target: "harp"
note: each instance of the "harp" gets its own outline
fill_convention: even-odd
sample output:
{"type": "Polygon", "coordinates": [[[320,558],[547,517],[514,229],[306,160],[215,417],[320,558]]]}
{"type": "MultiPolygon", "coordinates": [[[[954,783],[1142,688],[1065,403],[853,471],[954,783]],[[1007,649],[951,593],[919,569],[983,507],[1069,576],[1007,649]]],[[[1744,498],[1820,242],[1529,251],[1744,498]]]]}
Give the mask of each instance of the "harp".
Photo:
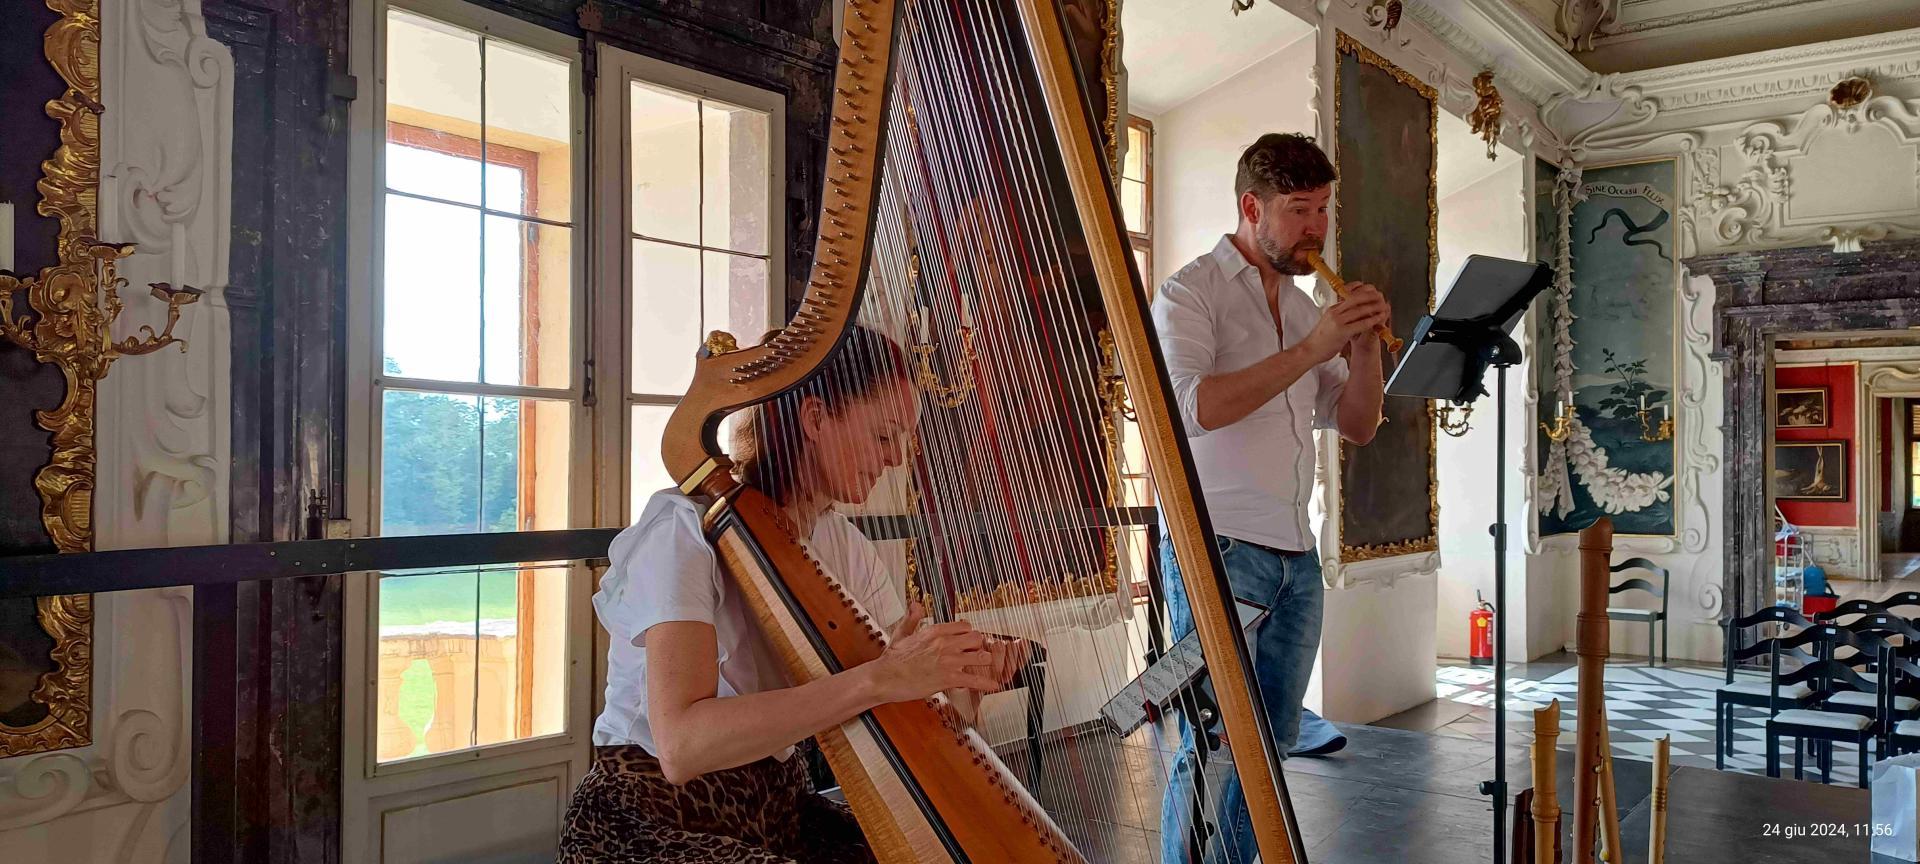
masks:
{"type": "MultiPolygon", "coordinates": [[[[808,549],[779,503],[736,477],[719,435],[728,415],[809,388],[833,387],[831,365],[856,325],[895,341],[919,393],[917,445],[864,508],[912,526],[911,570],[940,616],[983,616],[1044,646],[1139,616],[1126,592],[1142,546],[1117,515],[1131,483],[1110,469],[1124,455],[1112,432],[1122,413],[1135,418],[1163,520],[1182,572],[1258,849],[1265,864],[1304,861],[1303,848],[1211,534],[1091,117],[1078,85],[1058,0],[847,0],[828,142],[826,184],[808,287],[790,323],[752,348],[715,332],[700,351],[691,388],[666,426],[661,452],[671,476],[707,507],[704,525],[723,571],[736,583],[791,680],[799,683],[872,661],[888,637],[808,549]]],[[[1158,861],[1159,786],[1098,772],[1077,728],[1055,729],[1021,776],[943,694],[926,700],[884,705],[816,737],[877,856],[882,862],[1158,861]]],[[[1122,685],[1137,659],[1126,646],[1053,671],[1052,694],[1070,676],[1122,685]]],[[[1147,772],[1165,776],[1172,756],[1146,746],[1147,772]]],[[[1103,758],[1123,757],[1126,742],[1110,742],[1103,758]]]]}

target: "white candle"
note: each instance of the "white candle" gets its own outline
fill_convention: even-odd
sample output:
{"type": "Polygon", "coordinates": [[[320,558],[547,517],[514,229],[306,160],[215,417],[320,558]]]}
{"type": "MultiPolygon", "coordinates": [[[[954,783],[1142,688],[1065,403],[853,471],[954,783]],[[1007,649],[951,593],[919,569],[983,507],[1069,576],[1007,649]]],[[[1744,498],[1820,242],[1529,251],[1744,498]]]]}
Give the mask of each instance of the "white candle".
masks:
{"type": "Polygon", "coordinates": [[[188,248],[185,223],[175,222],[172,226],[171,258],[173,287],[176,291],[187,287],[187,256],[188,248]]]}
{"type": "Polygon", "coordinates": [[[1642,393],[1639,398],[1639,406],[1641,411],[1647,411],[1646,394],[1642,393]]]}
{"type": "Polygon", "coordinates": [[[962,293],[960,296],[960,322],[962,327],[970,329],[973,325],[973,320],[971,312],[970,294],[962,293]]]}
{"type": "Polygon", "coordinates": [[[929,316],[927,307],[923,306],[919,309],[917,320],[917,338],[919,343],[926,344],[929,342],[929,327],[928,318],[929,316]]]}

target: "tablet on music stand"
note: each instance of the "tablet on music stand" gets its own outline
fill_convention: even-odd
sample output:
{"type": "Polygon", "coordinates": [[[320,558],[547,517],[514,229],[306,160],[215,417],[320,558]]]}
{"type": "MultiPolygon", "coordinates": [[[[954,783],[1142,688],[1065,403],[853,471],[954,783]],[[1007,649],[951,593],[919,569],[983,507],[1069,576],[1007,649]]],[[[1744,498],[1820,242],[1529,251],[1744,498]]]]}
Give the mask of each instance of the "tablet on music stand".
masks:
{"type": "Polygon", "coordinates": [[[1412,345],[1384,387],[1387,394],[1467,402],[1486,393],[1482,380],[1488,365],[1509,354],[1515,363],[1519,358],[1518,348],[1509,334],[1537,295],[1551,284],[1551,271],[1543,264],[1522,262],[1472,254],[1433,314],[1424,316],[1414,330],[1412,345]]]}

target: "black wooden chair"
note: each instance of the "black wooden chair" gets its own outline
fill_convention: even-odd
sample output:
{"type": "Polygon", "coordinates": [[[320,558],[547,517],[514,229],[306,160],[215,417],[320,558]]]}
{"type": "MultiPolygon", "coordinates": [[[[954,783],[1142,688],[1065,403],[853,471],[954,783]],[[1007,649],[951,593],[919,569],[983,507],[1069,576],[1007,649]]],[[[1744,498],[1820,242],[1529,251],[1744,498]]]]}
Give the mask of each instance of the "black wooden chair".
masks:
{"type": "Polygon", "coordinates": [[[1832,693],[1820,707],[1824,710],[1862,715],[1874,719],[1876,737],[1884,740],[1898,720],[1920,717],[1920,685],[1910,684],[1903,688],[1893,687],[1883,668],[1885,660],[1895,649],[1888,636],[1920,641],[1920,631],[1904,620],[1884,613],[1875,613],[1840,627],[1858,636],[1859,644],[1849,648],[1850,653],[1832,658],[1855,670],[1861,679],[1874,686],[1876,692],[1844,691],[1832,693]]]}
{"type": "MultiPolygon", "coordinates": [[[[1742,661],[1770,655],[1774,639],[1761,639],[1751,645],[1740,646],[1742,635],[1747,628],[1769,623],[1804,628],[1810,625],[1798,612],[1787,606],[1768,606],[1742,618],[1732,619],[1725,623],[1724,654],[1725,684],[1716,689],[1716,769],[1724,770],[1724,759],[1734,753],[1733,719],[1735,706],[1769,709],[1775,698],[1769,680],[1752,678],[1736,681],[1736,668],[1742,661]]],[[[1789,686],[1779,697],[1794,707],[1802,707],[1812,699],[1811,688],[1803,684],[1789,686]]],[[[1807,663],[1817,658],[1796,648],[1789,656],[1807,663]]]]}
{"type": "Polygon", "coordinates": [[[1887,758],[1904,753],[1920,751],[1920,719],[1898,717],[1895,712],[1894,700],[1897,694],[1920,692],[1920,663],[1914,659],[1920,652],[1920,645],[1910,645],[1886,649],[1881,663],[1882,703],[1888,719],[1884,732],[1882,758],[1887,758]]]}
{"type": "Polygon", "coordinates": [[[1855,690],[1875,697],[1879,689],[1845,662],[1832,659],[1841,647],[1875,655],[1869,664],[1876,664],[1884,644],[1831,624],[1816,624],[1792,635],[1773,639],[1770,654],[1772,712],[1766,724],[1766,762],[1768,777],[1780,777],[1779,738],[1795,738],[1794,777],[1802,780],[1805,742],[1813,741],[1824,784],[1831,781],[1831,749],[1833,742],[1853,743],[1859,751],[1860,786],[1867,786],[1868,746],[1878,743],[1876,718],[1827,708],[1836,694],[1855,690]],[[1810,647],[1817,659],[1791,671],[1783,671],[1782,662],[1793,648],[1810,647]],[[1814,695],[1809,706],[1795,707],[1781,694],[1799,684],[1806,684],[1814,695]]]}
{"type": "Polygon", "coordinates": [[[1667,662],[1668,637],[1667,628],[1668,614],[1667,595],[1670,579],[1669,571],[1644,558],[1635,557],[1614,565],[1609,570],[1614,573],[1636,569],[1646,570],[1658,576],[1660,583],[1657,587],[1648,579],[1636,577],[1609,587],[1609,595],[1638,589],[1646,591],[1659,601],[1659,609],[1645,609],[1633,607],[1608,607],[1607,612],[1609,619],[1624,621],[1646,621],[1649,628],[1649,666],[1655,665],[1655,633],[1657,625],[1660,645],[1659,662],[1663,664],[1667,662]]]}
{"type": "Polygon", "coordinates": [[[1920,608],[1920,591],[1909,591],[1898,593],[1878,601],[1858,598],[1837,604],[1833,609],[1814,614],[1815,620],[1821,622],[1833,622],[1844,616],[1857,615],[1892,614],[1895,609],[1910,607],[1920,608]]]}

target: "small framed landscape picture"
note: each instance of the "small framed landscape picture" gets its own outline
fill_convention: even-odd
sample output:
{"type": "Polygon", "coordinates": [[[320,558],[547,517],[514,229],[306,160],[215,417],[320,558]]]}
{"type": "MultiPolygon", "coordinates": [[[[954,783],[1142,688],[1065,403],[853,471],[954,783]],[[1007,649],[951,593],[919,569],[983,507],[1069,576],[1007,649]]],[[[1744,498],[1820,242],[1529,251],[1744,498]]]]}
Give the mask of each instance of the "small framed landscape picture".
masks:
{"type": "Polygon", "coordinates": [[[1828,391],[1823,388],[1796,388],[1776,390],[1776,428],[1801,428],[1810,427],[1823,428],[1829,425],[1828,416],[1828,391]]]}
{"type": "Polygon", "coordinates": [[[1850,499],[1846,481],[1849,475],[1848,442],[1842,441],[1795,441],[1775,443],[1774,470],[1775,500],[1844,502],[1850,499]]]}

